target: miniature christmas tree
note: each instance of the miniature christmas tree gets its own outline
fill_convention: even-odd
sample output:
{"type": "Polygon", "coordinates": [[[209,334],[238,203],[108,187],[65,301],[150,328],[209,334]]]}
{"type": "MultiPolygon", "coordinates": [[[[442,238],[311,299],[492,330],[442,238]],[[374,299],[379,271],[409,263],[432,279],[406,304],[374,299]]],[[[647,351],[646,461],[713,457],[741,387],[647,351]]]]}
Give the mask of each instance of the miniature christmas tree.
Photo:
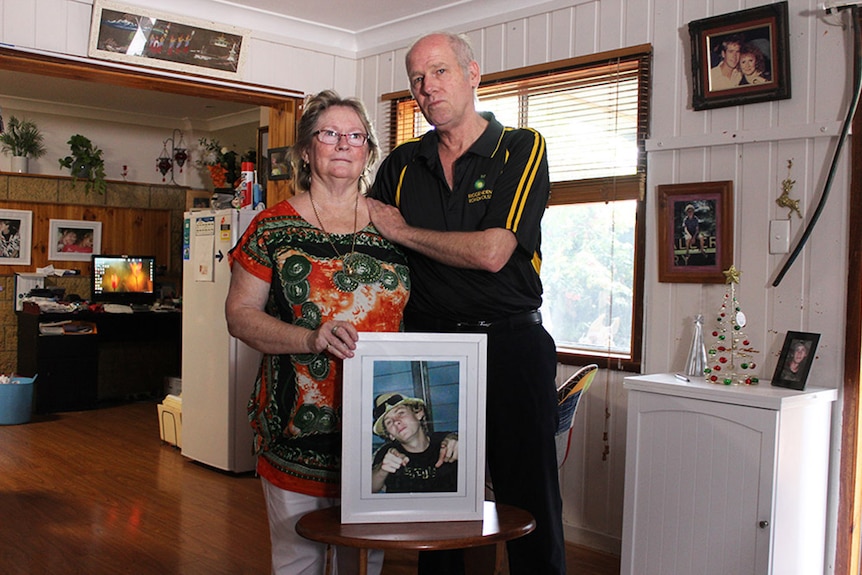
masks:
{"type": "Polygon", "coordinates": [[[727,385],[735,384],[754,385],[760,381],[754,370],[757,366],[753,358],[759,352],[751,347],[751,344],[743,330],[746,324],[746,319],[735,292],[735,286],[739,281],[741,273],[733,265],[724,273],[728,288],[716,320],[716,324],[711,333],[712,339],[707,351],[708,360],[704,372],[706,380],[715,383],[727,385]]]}

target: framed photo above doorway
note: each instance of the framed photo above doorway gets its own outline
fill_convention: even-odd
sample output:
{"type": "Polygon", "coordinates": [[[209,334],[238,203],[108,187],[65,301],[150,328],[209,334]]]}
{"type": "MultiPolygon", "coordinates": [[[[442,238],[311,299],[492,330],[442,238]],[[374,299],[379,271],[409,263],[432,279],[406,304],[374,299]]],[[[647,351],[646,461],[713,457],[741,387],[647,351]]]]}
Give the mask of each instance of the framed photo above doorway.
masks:
{"type": "Polygon", "coordinates": [[[235,79],[241,70],[245,59],[249,31],[205,20],[197,20],[160,11],[107,0],[95,0],[93,6],[88,55],[93,58],[196,74],[235,79]]]}

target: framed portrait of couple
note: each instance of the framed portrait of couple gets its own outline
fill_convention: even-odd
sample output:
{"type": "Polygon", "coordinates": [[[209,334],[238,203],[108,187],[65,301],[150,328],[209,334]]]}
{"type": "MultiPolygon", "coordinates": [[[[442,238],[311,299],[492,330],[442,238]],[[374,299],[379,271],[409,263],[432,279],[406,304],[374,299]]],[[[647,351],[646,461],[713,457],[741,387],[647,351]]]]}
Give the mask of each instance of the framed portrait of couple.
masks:
{"type": "Polygon", "coordinates": [[[485,480],[485,412],[487,335],[471,333],[363,333],[359,337],[354,357],[344,361],[341,523],[392,523],[483,520],[485,480]]]}
{"type": "Polygon", "coordinates": [[[693,21],[688,24],[691,44],[692,88],[692,107],[698,110],[791,98],[789,52],[788,3],[784,1],[723,15],[693,21]]]}

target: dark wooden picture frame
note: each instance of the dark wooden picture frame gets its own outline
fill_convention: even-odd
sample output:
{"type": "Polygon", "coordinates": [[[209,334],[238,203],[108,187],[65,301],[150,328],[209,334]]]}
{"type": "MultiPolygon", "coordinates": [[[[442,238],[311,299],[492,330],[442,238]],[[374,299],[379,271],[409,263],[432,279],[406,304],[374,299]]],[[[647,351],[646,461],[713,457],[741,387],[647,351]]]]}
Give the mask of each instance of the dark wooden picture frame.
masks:
{"type": "Polygon", "coordinates": [[[692,89],[692,105],[695,110],[700,110],[791,98],[788,20],[788,3],[784,1],[759,7],[690,22],[688,26],[691,42],[692,89]],[[725,55],[730,55],[727,59],[733,66],[725,64],[725,55]]]}
{"type": "Polygon", "coordinates": [[[274,181],[279,180],[291,180],[292,174],[289,159],[290,146],[284,147],[269,148],[267,153],[268,159],[268,180],[274,181]]]}
{"type": "Polygon", "coordinates": [[[788,331],[775,370],[771,384],[777,387],[783,387],[796,390],[803,390],[811,367],[819,340],[821,334],[805,332],[788,331]]]}
{"type": "Polygon", "coordinates": [[[693,283],[725,283],[724,272],[733,264],[733,186],[731,181],[718,181],[661,185],[657,186],[658,202],[658,247],[659,270],[658,277],[660,282],[693,283]]]}

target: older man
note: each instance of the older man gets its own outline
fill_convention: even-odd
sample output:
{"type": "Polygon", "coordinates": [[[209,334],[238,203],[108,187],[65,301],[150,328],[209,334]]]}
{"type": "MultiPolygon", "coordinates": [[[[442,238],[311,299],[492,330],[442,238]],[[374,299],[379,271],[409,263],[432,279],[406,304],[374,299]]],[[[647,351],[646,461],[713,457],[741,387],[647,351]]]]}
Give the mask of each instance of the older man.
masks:
{"type": "MultiPolygon", "coordinates": [[[[411,92],[422,112],[435,129],[396,148],[381,166],[371,195],[382,202],[368,202],[373,223],[386,238],[407,248],[413,290],[404,317],[408,331],[446,332],[467,331],[488,333],[488,371],[486,452],[496,500],[529,510],[538,522],[534,533],[509,543],[510,574],[564,574],[566,570],[554,436],[556,424],[555,376],[556,356],[554,341],[541,324],[540,227],[550,188],[544,138],[534,130],[505,128],[490,114],[476,112],[475,92],[480,80],[479,66],[466,39],[453,34],[435,33],[419,39],[410,48],[405,59],[411,92]]],[[[458,573],[456,566],[434,564],[435,559],[420,556],[420,571],[428,573],[458,573]]]]}

